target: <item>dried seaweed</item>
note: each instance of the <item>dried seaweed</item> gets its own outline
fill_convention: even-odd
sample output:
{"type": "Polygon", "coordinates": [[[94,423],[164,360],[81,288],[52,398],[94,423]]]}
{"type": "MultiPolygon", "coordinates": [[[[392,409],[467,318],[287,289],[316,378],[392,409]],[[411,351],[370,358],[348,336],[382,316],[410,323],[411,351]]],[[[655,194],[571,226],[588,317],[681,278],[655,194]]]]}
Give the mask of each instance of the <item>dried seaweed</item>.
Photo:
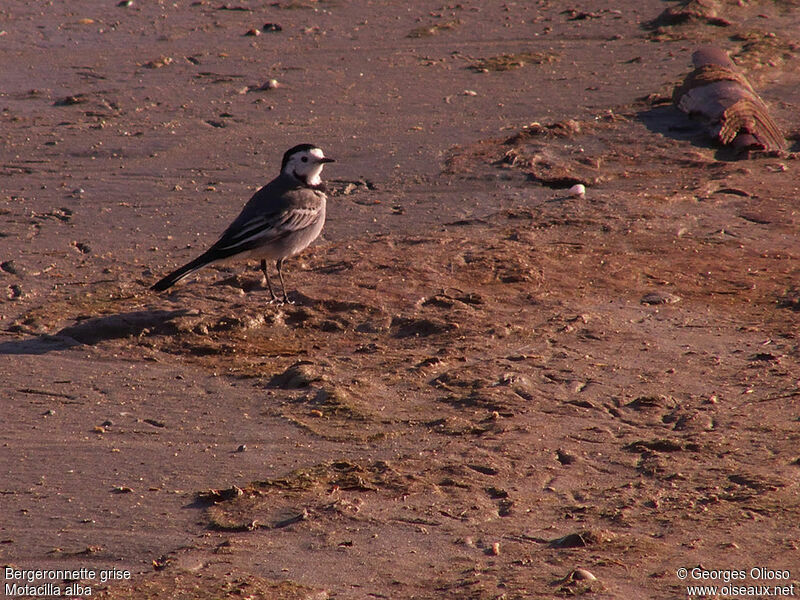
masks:
{"type": "Polygon", "coordinates": [[[689,115],[703,121],[711,136],[724,145],[731,145],[739,153],[746,153],[751,151],[780,152],[785,149],[785,139],[780,129],[770,116],[766,105],[747,80],[735,67],[725,52],[715,47],[702,47],[693,54],[695,70],[690,73],[682,84],[675,89],[672,99],[678,108],[689,115]]]}

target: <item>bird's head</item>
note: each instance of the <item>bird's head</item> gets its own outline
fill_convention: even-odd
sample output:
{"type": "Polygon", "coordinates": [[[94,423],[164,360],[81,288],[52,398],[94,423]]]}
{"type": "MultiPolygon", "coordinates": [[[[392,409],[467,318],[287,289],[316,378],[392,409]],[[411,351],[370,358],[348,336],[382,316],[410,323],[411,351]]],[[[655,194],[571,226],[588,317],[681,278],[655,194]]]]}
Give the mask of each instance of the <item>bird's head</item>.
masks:
{"type": "Polygon", "coordinates": [[[321,184],[321,179],[320,175],[325,163],[334,162],[333,159],[325,157],[321,149],[311,144],[300,144],[288,150],[284,155],[281,168],[282,173],[290,176],[306,185],[313,186],[321,184]]]}

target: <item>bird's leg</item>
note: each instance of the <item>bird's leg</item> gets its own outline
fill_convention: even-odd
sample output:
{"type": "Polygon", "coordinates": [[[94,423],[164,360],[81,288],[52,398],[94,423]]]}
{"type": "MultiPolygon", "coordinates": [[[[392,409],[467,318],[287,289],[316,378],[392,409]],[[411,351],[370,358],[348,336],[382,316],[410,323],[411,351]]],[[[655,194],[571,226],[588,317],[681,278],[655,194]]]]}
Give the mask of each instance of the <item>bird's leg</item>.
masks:
{"type": "Polygon", "coordinates": [[[265,276],[268,287],[271,297],[270,303],[274,302],[279,301],[278,297],[276,295],[273,290],[268,272],[266,259],[261,259],[261,268],[265,276]]]}
{"type": "Polygon", "coordinates": [[[276,265],[280,280],[283,293],[283,302],[291,304],[293,303],[288,298],[285,287],[284,279],[282,273],[282,268],[284,260],[283,258],[277,261],[276,265]]]}

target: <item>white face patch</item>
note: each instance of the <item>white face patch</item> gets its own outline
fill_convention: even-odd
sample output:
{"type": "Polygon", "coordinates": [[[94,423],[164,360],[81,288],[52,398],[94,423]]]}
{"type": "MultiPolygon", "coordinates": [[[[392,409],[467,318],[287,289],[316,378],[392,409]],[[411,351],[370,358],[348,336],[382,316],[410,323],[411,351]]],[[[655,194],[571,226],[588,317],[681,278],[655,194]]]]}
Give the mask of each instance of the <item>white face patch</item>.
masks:
{"type": "Polygon", "coordinates": [[[313,148],[309,150],[300,152],[293,156],[287,165],[288,172],[305,181],[309,185],[315,186],[321,184],[321,179],[320,175],[325,164],[319,161],[324,158],[323,150],[317,148],[313,148]]]}

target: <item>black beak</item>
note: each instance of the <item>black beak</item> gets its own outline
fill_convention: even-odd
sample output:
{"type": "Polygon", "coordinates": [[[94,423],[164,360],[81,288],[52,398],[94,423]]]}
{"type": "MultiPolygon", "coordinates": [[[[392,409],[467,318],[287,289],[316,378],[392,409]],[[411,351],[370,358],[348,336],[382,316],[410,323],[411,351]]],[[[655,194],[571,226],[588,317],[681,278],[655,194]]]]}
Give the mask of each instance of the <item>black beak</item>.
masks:
{"type": "Polygon", "coordinates": [[[335,160],[331,158],[324,157],[320,159],[317,161],[320,163],[330,163],[335,162],[335,160]]]}

